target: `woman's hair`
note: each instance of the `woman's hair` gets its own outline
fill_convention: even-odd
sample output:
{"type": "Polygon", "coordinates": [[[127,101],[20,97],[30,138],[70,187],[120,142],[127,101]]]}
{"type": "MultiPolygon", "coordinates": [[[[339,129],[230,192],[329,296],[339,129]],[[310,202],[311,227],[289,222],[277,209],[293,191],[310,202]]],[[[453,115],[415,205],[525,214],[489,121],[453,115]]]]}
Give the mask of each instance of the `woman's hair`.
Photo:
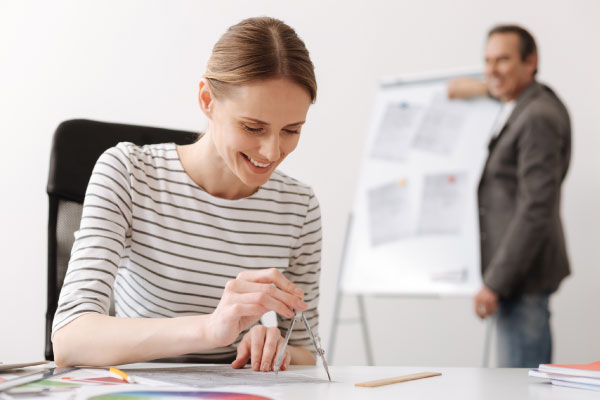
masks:
{"type": "Polygon", "coordinates": [[[258,17],[246,19],[230,27],[215,44],[204,75],[215,97],[225,96],[228,89],[232,86],[268,79],[284,77],[306,88],[309,93],[313,104],[316,99],[317,86],[314,71],[314,67],[304,43],[290,26],[277,19],[266,17],[258,17]]]}

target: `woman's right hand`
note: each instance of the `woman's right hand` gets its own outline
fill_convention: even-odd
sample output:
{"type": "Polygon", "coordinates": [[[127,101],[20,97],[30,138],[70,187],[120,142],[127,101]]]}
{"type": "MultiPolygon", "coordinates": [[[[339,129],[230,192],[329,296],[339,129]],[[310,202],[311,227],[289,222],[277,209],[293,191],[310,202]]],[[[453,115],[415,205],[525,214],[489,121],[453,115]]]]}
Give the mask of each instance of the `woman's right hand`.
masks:
{"type": "Polygon", "coordinates": [[[265,312],[273,311],[287,318],[292,318],[295,314],[295,310],[305,311],[308,305],[302,300],[304,294],[302,290],[290,281],[278,269],[272,268],[253,271],[243,271],[233,280],[227,282],[223,295],[216,309],[209,317],[208,330],[207,334],[213,347],[222,347],[233,343],[240,333],[260,319],[265,312]]]}

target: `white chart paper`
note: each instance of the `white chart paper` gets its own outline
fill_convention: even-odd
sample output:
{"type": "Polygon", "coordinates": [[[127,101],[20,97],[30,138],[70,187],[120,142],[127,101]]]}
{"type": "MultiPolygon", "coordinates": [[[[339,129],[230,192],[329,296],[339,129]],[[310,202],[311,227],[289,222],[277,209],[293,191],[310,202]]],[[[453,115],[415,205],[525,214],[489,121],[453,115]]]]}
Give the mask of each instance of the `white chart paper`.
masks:
{"type": "Polygon", "coordinates": [[[453,174],[449,173],[436,174],[426,175],[424,179],[424,186],[419,220],[419,224],[417,229],[419,234],[456,234],[460,232],[463,220],[463,216],[465,201],[466,182],[467,178],[466,173],[453,174]]]}
{"type": "Polygon", "coordinates": [[[150,369],[146,368],[140,369],[126,369],[125,371],[131,375],[137,377],[142,377],[158,381],[162,381],[176,384],[187,385],[202,388],[210,388],[226,386],[244,385],[257,386],[265,386],[298,383],[321,383],[329,381],[289,371],[280,371],[277,377],[274,372],[258,372],[254,371],[250,368],[234,369],[229,365],[208,365],[204,366],[184,367],[150,369]]]}
{"type": "Polygon", "coordinates": [[[409,199],[408,185],[403,181],[397,181],[369,190],[368,195],[368,205],[369,223],[371,242],[372,246],[376,246],[385,243],[397,240],[410,234],[410,224],[408,223],[411,211],[409,199]]]}
{"type": "Polygon", "coordinates": [[[398,103],[389,103],[386,108],[384,115],[378,129],[372,149],[371,156],[375,158],[401,162],[405,161],[410,149],[410,142],[412,131],[412,127],[417,116],[421,109],[417,106],[411,105],[405,102],[398,103]]]}
{"type": "Polygon", "coordinates": [[[463,103],[449,100],[446,96],[440,93],[434,97],[430,105],[426,110],[412,142],[412,146],[416,149],[446,156],[452,154],[457,143],[467,117],[469,110],[463,103]]]}

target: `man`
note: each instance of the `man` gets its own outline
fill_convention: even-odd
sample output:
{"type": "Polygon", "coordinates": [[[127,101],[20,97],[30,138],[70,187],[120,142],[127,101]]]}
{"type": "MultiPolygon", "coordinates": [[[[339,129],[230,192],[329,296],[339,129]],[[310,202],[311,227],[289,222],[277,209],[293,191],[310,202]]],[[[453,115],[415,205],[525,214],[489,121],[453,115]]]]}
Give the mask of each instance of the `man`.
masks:
{"type": "Polygon", "coordinates": [[[483,286],[474,298],[475,313],[482,318],[497,314],[498,362],[500,367],[536,367],[541,363],[551,363],[552,348],[548,303],[549,295],[556,291],[562,279],[569,274],[569,264],[560,216],[561,184],[565,177],[570,160],[571,134],[569,115],[561,101],[551,89],[535,80],[538,58],[536,44],[530,33],[517,25],[496,26],[489,32],[485,53],[486,83],[461,77],[449,83],[448,93],[451,98],[463,98],[487,94],[501,101],[503,105],[489,148],[489,153],[478,189],[479,214],[483,286]]]}

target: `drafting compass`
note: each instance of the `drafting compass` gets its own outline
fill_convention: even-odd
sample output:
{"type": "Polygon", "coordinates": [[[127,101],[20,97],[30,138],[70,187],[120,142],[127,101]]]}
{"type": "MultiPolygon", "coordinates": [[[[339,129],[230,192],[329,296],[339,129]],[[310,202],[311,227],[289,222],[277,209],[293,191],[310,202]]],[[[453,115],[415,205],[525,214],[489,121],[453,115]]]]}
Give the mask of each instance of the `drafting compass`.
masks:
{"type": "Polygon", "coordinates": [[[315,337],[307,320],[303,312],[296,311],[295,315],[292,319],[290,326],[284,339],[284,342],[281,349],[275,364],[274,370],[277,377],[285,351],[287,347],[290,336],[296,321],[301,319],[304,324],[305,328],[308,333],[310,337],[316,352],[322,359],[323,366],[327,374],[329,381],[331,381],[331,379],[326,361],[324,355],[324,351],[321,347],[319,337],[315,337]]]}

